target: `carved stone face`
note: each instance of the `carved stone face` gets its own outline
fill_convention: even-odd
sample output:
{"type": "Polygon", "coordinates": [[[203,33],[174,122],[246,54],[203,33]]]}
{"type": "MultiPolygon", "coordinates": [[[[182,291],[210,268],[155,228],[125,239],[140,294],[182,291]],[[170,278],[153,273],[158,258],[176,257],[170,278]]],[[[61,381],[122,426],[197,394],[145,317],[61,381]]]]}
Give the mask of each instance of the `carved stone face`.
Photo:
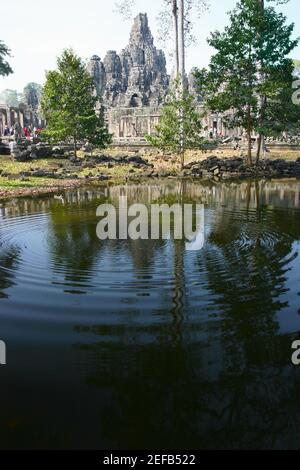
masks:
{"type": "Polygon", "coordinates": [[[144,66],[145,64],[145,57],[144,50],[138,48],[134,48],[131,55],[132,59],[133,66],[144,66]]]}
{"type": "Polygon", "coordinates": [[[166,68],[166,61],[164,52],[156,49],[153,42],[153,38],[149,27],[147,15],[141,14],[135,18],[130,37],[129,45],[123,49],[119,55],[114,51],[108,51],[102,63],[98,56],[93,56],[89,66],[89,70],[95,81],[98,90],[102,95],[104,104],[108,107],[123,106],[130,106],[137,107],[144,106],[151,102],[161,102],[161,98],[167,94],[169,79],[166,68]],[[160,77],[159,81],[156,77],[160,77]]]}

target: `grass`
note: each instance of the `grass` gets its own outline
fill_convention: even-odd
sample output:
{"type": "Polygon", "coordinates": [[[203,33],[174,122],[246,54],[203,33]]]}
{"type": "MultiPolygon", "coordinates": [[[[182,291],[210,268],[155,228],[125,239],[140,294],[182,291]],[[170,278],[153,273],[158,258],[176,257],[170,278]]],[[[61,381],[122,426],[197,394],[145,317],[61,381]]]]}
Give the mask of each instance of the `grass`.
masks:
{"type": "Polygon", "coordinates": [[[0,170],[2,170],[2,173],[9,173],[13,175],[32,170],[40,170],[38,169],[47,170],[52,170],[59,167],[60,164],[66,165],[67,161],[66,159],[40,159],[35,161],[25,162],[18,162],[11,159],[11,157],[4,156],[0,156],[0,170]]]}
{"type": "Polygon", "coordinates": [[[87,168],[80,170],[77,174],[82,177],[91,176],[96,176],[100,174],[106,175],[112,178],[124,178],[130,174],[134,174],[132,170],[136,173],[140,173],[140,170],[134,168],[133,165],[118,165],[111,167],[106,166],[108,165],[103,165],[99,164],[94,168],[87,168]]]}
{"type": "Polygon", "coordinates": [[[42,178],[34,177],[26,178],[26,180],[23,180],[19,178],[13,179],[4,178],[0,176],[0,190],[3,189],[11,189],[34,188],[38,188],[56,186],[57,184],[57,180],[49,178],[42,178]]]}
{"type": "MultiPolygon", "coordinates": [[[[69,175],[69,179],[72,179],[72,173],[75,173],[79,179],[85,180],[89,177],[96,177],[101,174],[109,177],[110,181],[120,183],[130,176],[142,177],[144,171],[134,167],[132,164],[112,166],[108,164],[100,164],[93,168],[85,168],[75,167],[68,159],[64,158],[57,159],[45,158],[27,162],[17,162],[12,160],[10,156],[0,156],[0,198],[5,192],[10,193],[16,190],[35,189],[60,186],[64,186],[64,180],[42,177],[30,177],[22,178],[22,173],[40,170],[56,171],[59,175],[64,168],[69,175]],[[10,178],[1,176],[4,173],[11,174],[10,178]]],[[[150,148],[139,154],[154,165],[154,172],[179,172],[179,160],[176,156],[168,155],[164,156],[160,153],[150,148]]],[[[241,155],[241,150],[224,149],[220,148],[208,152],[198,151],[187,151],[185,159],[186,164],[192,161],[202,161],[212,154],[221,158],[237,157],[241,155]]],[[[300,155],[300,151],[294,150],[271,149],[273,150],[267,154],[267,158],[293,160],[297,159],[300,155]]],[[[123,152],[122,150],[110,149],[104,153],[113,156],[122,153],[137,155],[136,151],[129,151],[123,152]]],[[[79,152],[77,157],[82,158],[86,155],[82,152],[79,152]]]]}
{"type": "MultiPolygon", "coordinates": [[[[139,174],[141,170],[135,169],[133,165],[117,165],[112,167],[106,164],[100,164],[93,168],[84,168],[76,167],[67,159],[56,159],[46,158],[28,162],[18,162],[13,160],[8,156],[0,156],[0,197],[4,197],[15,192],[26,190],[35,190],[57,187],[64,187],[66,179],[57,179],[45,177],[36,177],[30,176],[23,178],[22,173],[40,170],[46,170],[52,172],[54,169],[58,175],[65,169],[69,175],[67,179],[72,180],[72,174],[76,174],[79,181],[85,180],[88,177],[96,177],[100,175],[104,175],[109,177],[110,181],[115,182],[120,182],[130,175],[139,174]],[[2,173],[11,175],[7,177],[2,177],[2,173]]],[[[85,156],[80,154],[79,158],[85,156]]],[[[74,184],[76,184],[76,179],[74,178],[74,184]]]]}

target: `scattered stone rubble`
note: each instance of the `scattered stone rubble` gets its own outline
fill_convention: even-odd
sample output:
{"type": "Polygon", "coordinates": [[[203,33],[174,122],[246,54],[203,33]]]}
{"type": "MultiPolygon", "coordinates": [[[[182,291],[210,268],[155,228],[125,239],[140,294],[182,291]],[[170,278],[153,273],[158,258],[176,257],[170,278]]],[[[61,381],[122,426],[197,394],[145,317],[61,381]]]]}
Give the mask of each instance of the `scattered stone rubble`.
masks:
{"type": "MultiPolygon", "coordinates": [[[[26,174],[20,173],[21,177],[35,176],[39,177],[64,178],[78,178],[77,173],[82,170],[87,169],[96,169],[98,165],[105,165],[109,168],[116,166],[131,166],[129,173],[134,173],[134,169],[141,170],[139,176],[169,178],[181,176],[181,177],[225,179],[258,178],[278,178],[287,177],[300,178],[300,157],[295,161],[280,159],[273,160],[262,158],[257,165],[248,166],[246,160],[243,156],[231,158],[220,158],[216,156],[211,156],[204,160],[192,162],[186,165],[183,171],[178,176],[178,173],[166,170],[160,171],[156,170],[153,165],[139,155],[92,155],[85,154],[84,158],[76,158],[71,145],[52,146],[40,143],[35,145],[25,142],[14,146],[12,155],[16,161],[23,162],[34,162],[40,158],[49,158],[58,159],[57,164],[58,169],[52,170],[45,170],[36,168],[26,174]],[[66,164],[58,161],[65,158],[66,164]]],[[[169,155],[165,160],[174,162],[169,155]]],[[[9,176],[2,173],[2,176],[9,176]]],[[[95,176],[91,173],[91,177],[95,176]]]]}
{"type": "Polygon", "coordinates": [[[300,178],[300,157],[295,161],[291,161],[280,159],[273,160],[269,159],[262,159],[258,164],[251,167],[247,165],[245,158],[241,157],[224,159],[219,158],[215,156],[212,156],[200,162],[193,162],[185,166],[185,168],[182,173],[182,176],[209,178],[229,179],[236,178],[267,178],[290,177],[300,178]]]}
{"type": "Polygon", "coordinates": [[[10,155],[10,150],[9,146],[5,141],[4,143],[0,137],[0,155],[10,155]]]}
{"type": "Polygon", "coordinates": [[[25,141],[19,144],[14,144],[11,150],[11,153],[14,159],[15,160],[21,162],[25,162],[42,158],[62,158],[65,154],[65,147],[47,145],[39,143],[35,145],[25,141]]]}
{"type": "Polygon", "coordinates": [[[300,145],[300,134],[296,135],[285,135],[278,137],[267,137],[266,140],[266,144],[279,144],[296,145],[300,145]]]}

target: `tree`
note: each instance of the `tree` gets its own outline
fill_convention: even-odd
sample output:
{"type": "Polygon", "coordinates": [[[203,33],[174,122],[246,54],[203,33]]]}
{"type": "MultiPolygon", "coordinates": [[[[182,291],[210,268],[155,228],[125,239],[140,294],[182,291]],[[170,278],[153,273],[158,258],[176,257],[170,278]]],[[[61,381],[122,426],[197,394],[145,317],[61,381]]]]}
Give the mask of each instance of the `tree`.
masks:
{"type": "Polygon", "coordinates": [[[284,130],[289,123],[298,124],[300,117],[300,108],[292,103],[293,61],[287,57],[296,46],[299,41],[290,39],[295,25],[286,25],[286,18],[271,7],[265,8],[262,14],[260,1],[254,0],[241,0],[230,15],[230,24],[223,33],[217,32],[213,33],[208,41],[209,45],[215,48],[217,53],[213,56],[208,70],[198,71],[197,75],[200,89],[205,101],[206,105],[211,111],[225,113],[224,120],[230,128],[241,127],[246,130],[248,145],[248,164],[252,165],[252,132],[267,136],[277,135],[284,130]],[[261,97],[265,98],[261,106],[261,97]]]}
{"type": "Polygon", "coordinates": [[[179,6],[178,10],[179,14],[179,74],[181,82],[181,89],[183,90],[185,86],[185,76],[186,72],[185,67],[185,49],[186,45],[185,38],[185,0],[179,0],[179,6]]]}
{"type": "Polygon", "coordinates": [[[5,45],[3,41],[0,40],[0,76],[6,76],[12,73],[13,73],[13,71],[8,62],[7,62],[5,58],[11,56],[9,48],[5,45]]]}
{"type": "MultiPolygon", "coordinates": [[[[261,149],[265,152],[265,136],[260,132],[258,137],[257,144],[257,150],[256,161],[258,162],[260,157],[261,149]]],[[[266,98],[263,94],[260,97],[260,110],[261,120],[264,112],[266,98]]],[[[263,20],[265,11],[265,0],[257,0],[260,8],[260,13],[263,20]]],[[[263,68],[263,64],[262,60],[259,64],[259,78],[262,84],[264,80],[263,68]]],[[[258,33],[260,40],[263,41],[264,37],[264,21],[261,20],[261,25],[260,29],[258,33]]],[[[289,2],[289,0],[266,0],[271,3],[276,3],[277,5],[281,4],[285,4],[289,2]]]]}
{"type": "Polygon", "coordinates": [[[106,125],[104,125],[104,108],[101,106],[99,110],[97,110],[97,115],[94,124],[88,127],[85,138],[90,144],[99,148],[104,148],[111,143],[112,139],[112,135],[110,134],[106,125]]]}
{"type": "Polygon", "coordinates": [[[184,158],[185,150],[189,149],[200,148],[203,142],[201,135],[202,127],[201,120],[201,116],[197,110],[194,98],[189,94],[187,90],[181,90],[180,82],[177,80],[169,92],[165,104],[162,109],[162,113],[159,125],[156,126],[156,135],[146,135],[147,142],[163,151],[170,151],[180,156],[182,170],[184,167],[184,158]],[[184,148],[182,145],[182,129],[184,134],[184,148]]]}
{"type": "Polygon", "coordinates": [[[39,106],[42,94],[42,86],[39,84],[33,82],[29,82],[24,88],[23,93],[23,97],[22,97],[25,104],[32,107],[33,110],[37,110],[39,106]]]}
{"type": "MultiPolygon", "coordinates": [[[[175,72],[175,81],[179,81],[180,87],[176,87],[177,92],[183,94],[185,89],[186,79],[185,59],[186,57],[186,45],[195,40],[192,33],[193,27],[193,18],[195,9],[199,12],[208,7],[209,0],[162,0],[162,8],[159,16],[160,26],[160,38],[164,43],[169,37],[169,31],[173,23],[174,35],[175,72]]],[[[180,135],[181,149],[180,153],[183,157],[185,144],[184,141],[185,137],[183,120],[185,120],[184,115],[184,109],[178,109],[179,123],[181,122],[181,130],[180,135]]],[[[123,0],[115,5],[123,16],[125,11],[127,16],[135,2],[134,0],[123,0]]],[[[180,97],[178,96],[178,100],[180,103],[180,97]]]]}
{"type": "Polygon", "coordinates": [[[17,90],[8,89],[4,89],[0,94],[0,103],[6,104],[7,106],[11,107],[15,107],[19,106],[20,98],[19,94],[18,94],[17,90]]]}
{"type": "MultiPolygon", "coordinates": [[[[180,71],[179,58],[179,37],[178,16],[178,7],[177,0],[173,0],[172,3],[172,16],[173,20],[174,36],[174,42],[175,62],[175,77],[178,78],[179,76],[180,71]]],[[[165,15],[164,13],[163,18],[165,18],[169,14],[165,15]]],[[[164,31],[164,37],[166,37],[166,33],[164,31]]],[[[167,23],[163,22],[164,26],[167,23]]]]}
{"type": "Polygon", "coordinates": [[[47,127],[44,133],[48,138],[54,141],[67,139],[71,138],[73,142],[75,155],[78,141],[84,139],[103,148],[110,143],[111,137],[107,131],[103,117],[103,112],[95,113],[96,106],[99,101],[93,80],[87,71],[85,63],[71,50],[65,50],[62,55],[57,61],[58,66],[57,70],[48,72],[46,78],[46,83],[43,91],[42,100],[42,109],[47,122],[47,127]]]}

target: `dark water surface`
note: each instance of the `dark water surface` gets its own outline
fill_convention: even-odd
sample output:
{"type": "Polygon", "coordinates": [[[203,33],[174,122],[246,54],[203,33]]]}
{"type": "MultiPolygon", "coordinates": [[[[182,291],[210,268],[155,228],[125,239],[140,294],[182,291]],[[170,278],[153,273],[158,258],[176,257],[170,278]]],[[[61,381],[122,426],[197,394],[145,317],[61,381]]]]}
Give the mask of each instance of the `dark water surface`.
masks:
{"type": "Polygon", "coordinates": [[[146,449],[277,448],[300,448],[300,368],[291,364],[291,343],[300,337],[300,207],[299,203],[300,181],[246,183],[186,183],[172,182],[82,189],[61,196],[9,201],[0,205],[0,338],[7,344],[7,366],[0,366],[0,448],[83,448],[146,449]],[[205,247],[200,251],[188,252],[181,241],[99,241],[96,235],[96,208],[103,201],[117,202],[120,194],[127,194],[129,202],[196,202],[205,204],[205,247]]]}

